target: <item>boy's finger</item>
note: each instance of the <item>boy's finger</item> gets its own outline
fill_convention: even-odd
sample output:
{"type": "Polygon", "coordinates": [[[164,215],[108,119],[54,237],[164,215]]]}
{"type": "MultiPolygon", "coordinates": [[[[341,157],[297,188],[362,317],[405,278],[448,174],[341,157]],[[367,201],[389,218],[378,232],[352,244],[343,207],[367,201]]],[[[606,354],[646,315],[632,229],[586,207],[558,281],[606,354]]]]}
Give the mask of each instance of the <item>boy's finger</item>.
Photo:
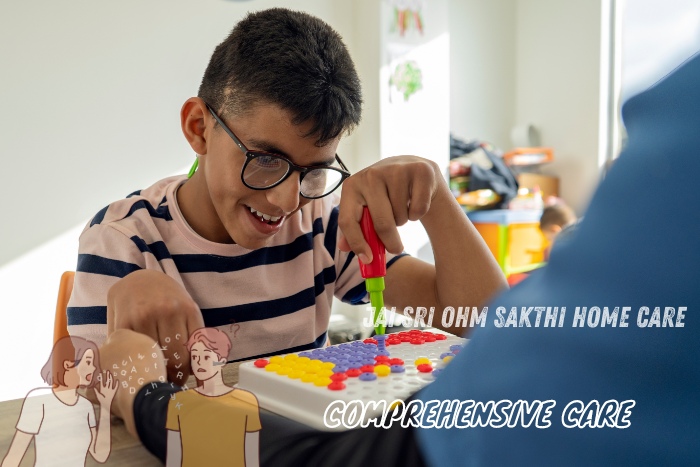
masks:
{"type": "Polygon", "coordinates": [[[205,327],[201,311],[198,306],[193,301],[194,308],[187,316],[187,331],[188,333],[185,340],[187,340],[192,333],[198,329],[205,327]]]}
{"type": "Polygon", "coordinates": [[[345,196],[345,192],[341,200],[339,208],[338,224],[345,242],[348,249],[354,252],[363,263],[367,264],[372,261],[371,249],[365,240],[362,232],[360,226],[364,201],[361,197],[345,196]]]}
{"type": "Polygon", "coordinates": [[[188,338],[188,332],[184,321],[176,322],[160,323],[158,334],[158,340],[166,360],[166,368],[169,381],[183,385],[189,375],[189,356],[185,344],[188,338]]]}
{"type": "Polygon", "coordinates": [[[397,254],[403,252],[403,247],[394,216],[394,211],[388,193],[384,192],[372,197],[370,202],[368,202],[367,206],[370,212],[374,229],[387,250],[392,253],[397,254]]]}
{"type": "Polygon", "coordinates": [[[415,221],[420,219],[430,210],[432,191],[429,183],[422,183],[415,179],[411,185],[410,203],[409,201],[408,214],[409,219],[415,221]]]}
{"type": "Polygon", "coordinates": [[[189,353],[186,347],[186,342],[193,331],[204,326],[201,311],[194,301],[188,299],[180,303],[175,314],[167,314],[158,322],[157,339],[167,360],[168,380],[183,385],[190,374],[189,353]]]}
{"type": "Polygon", "coordinates": [[[338,229],[338,243],[337,245],[340,250],[345,252],[349,252],[352,250],[351,249],[345,237],[340,229],[338,229]]]}
{"type": "Polygon", "coordinates": [[[407,223],[409,219],[409,212],[410,184],[408,178],[399,183],[395,183],[388,189],[388,194],[392,210],[395,227],[403,225],[407,223]]]}

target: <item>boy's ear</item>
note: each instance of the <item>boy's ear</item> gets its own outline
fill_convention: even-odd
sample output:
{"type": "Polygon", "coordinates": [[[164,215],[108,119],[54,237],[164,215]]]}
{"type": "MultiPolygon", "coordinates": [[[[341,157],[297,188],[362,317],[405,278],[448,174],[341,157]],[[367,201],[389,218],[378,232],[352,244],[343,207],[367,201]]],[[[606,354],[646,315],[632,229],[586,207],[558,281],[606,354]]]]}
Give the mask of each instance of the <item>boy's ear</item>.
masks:
{"type": "Polygon", "coordinates": [[[64,370],[66,371],[73,367],[73,362],[72,362],[68,360],[64,360],[63,365],[64,370]]]}
{"type": "Polygon", "coordinates": [[[181,110],[181,127],[184,135],[195,153],[202,155],[207,154],[207,140],[205,134],[206,124],[209,114],[207,107],[203,100],[197,97],[192,97],[185,102],[181,110]]]}

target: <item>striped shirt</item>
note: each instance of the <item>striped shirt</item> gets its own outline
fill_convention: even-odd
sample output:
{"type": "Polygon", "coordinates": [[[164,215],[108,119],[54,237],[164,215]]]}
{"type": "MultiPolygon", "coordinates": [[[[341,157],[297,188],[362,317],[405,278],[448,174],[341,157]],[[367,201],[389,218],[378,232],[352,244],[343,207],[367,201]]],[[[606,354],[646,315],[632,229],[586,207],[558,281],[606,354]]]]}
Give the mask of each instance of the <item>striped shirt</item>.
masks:
{"type": "MultiPolygon", "coordinates": [[[[312,201],[288,218],[267,247],[250,251],[236,244],[213,243],[198,235],[186,222],[177,204],[175,192],[187,179],[184,175],[163,179],[150,187],[109,205],[96,214],[81,233],[77,268],[73,292],[67,309],[68,329],[71,335],[78,335],[101,345],[106,337],[107,292],[114,283],[128,274],[139,269],[160,270],[182,285],[201,309],[205,325],[218,328],[228,334],[233,344],[228,360],[236,360],[275,353],[297,351],[320,347],[325,344],[333,296],[352,304],[367,303],[367,294],[355,255],[338,250],[338,196],[332,195],[312,201]]],[[[387,254],[388,266],[399,257],[387,254]]]]}

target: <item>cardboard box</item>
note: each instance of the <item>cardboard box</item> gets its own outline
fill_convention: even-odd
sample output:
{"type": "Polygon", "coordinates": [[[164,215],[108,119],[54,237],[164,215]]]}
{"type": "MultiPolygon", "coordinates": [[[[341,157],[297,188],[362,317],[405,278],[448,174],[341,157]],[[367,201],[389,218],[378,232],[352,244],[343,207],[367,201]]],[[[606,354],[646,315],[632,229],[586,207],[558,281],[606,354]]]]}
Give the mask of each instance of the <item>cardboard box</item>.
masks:
{"type": "Polygon", "coordinates": [[[544,200],[549,196],[554,196],[559,197],[559,178],[552,176],[534,173],[521,173],[516,177],[520,187],[531,189],[538,185],[542,193],[544,200]]]}

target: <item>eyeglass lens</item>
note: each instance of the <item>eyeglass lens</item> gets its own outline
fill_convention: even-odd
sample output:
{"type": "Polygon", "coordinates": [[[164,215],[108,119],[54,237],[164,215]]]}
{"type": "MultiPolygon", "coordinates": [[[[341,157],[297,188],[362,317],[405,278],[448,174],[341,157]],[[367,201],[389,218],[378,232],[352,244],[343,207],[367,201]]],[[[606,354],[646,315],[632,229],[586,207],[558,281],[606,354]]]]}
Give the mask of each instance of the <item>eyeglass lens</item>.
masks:
{"type": "MultiPolygon", "coordinates": [[[[273,186],[285,177],[291,168],[288,161],[279,157],[263,155],[257,155],[250,160],[244,170],[243,177],[246,183],[250,186],[256,188],[267,188],[273,186]]],[[[320,197],[334,190],[342,180],[341,173],[330,168],[321,167],[307,172],[301,182],[300,190],[302,195],[308,197],[320,197]]]]}

